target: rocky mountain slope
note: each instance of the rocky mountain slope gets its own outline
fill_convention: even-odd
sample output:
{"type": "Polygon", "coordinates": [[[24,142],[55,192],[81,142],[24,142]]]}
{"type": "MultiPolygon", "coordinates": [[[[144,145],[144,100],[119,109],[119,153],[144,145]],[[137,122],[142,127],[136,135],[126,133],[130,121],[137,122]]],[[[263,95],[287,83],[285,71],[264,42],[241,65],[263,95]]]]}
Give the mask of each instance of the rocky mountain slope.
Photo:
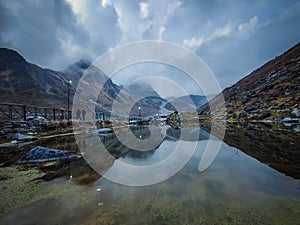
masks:
{"type": "Polygon", "coordinates": [[[207,103],[207,99],[205,96],[199,95],[186,95],[188,96],[175,97],[169,98],[167,99],[169,103],[168,102],[165,106],[166,109],[174,111],[176,107],[173,106],[180,106],[178,110],[181,112],[194,112],[196,107],[196,109],[202,106],[206,103],[207,103]]]}
{"type": "MultiPolygon", "coordinates": [[[[74,81],[72,85],[76,89],[79,81],[86,72],[90,75],[88,75],[89,78],[85,80],[87,83],[86,90],[88,90],[92,93],[98,94],[98,96],[93,96],[97,99],[96,108],[97,111],[109,112],[114,101],[117,96],[122,88],[114,83],[101,71],[93,66],[92,67],[90,62],[86,60],[81,60],[68,66],[64,73],[74,81]],[[101,90],[99,94],[100,88],[101,90]]],[[[124,102],[133,100],[129,97],[133,94],[124,91],[121,98],[124,102]]]]}
{"type": "MultiPolygon", "coordinates": [[[[83,74],[90,66],[90,61],[82,60],[68,67],[64,72],[60,72],[42,68],[28,62],[17,52],[6,48],[0,48],[0,103],[13,103],[29,105],[40,107],[46,107],[67,109],[68,81],[72,81],[70,88],[70,105],[72,105],[72,100],[79,81],[83,74]]],[[[96,105],[96,110],[101,111],[108,112],[118,95],[120,101],[125,103],[130,102],[134,102],[141,97],[130,91],[114,83],[101,71],[96,68],[92,68],[92,73],[95,72],[89,79],[87,88],[91,89],[93,93],[98,93],[96,105]],[[99,86],[103,87],[99,94],[99,86]],[[122,89],[122,95],[118,94],[122,89]]],[[[158,113],[160,108],[158,99],[150,100],[144,98],[135,104],[132,110],[132,114],[138,114],[138,106],[143,106],[144,115],[153,114],[158,113]]],[[[160,98],[158,95],[156,98],[160,98]]]]}
{"type": "Polygon", "coordinates": [[[69,74],[73,76],[73,79],[79,80],[87,69],[88,69],[91,64],[92,63],[87,60],[83,60],[83,59],[70,65],[63,71],[65,74],[69,74]]]}
{"type": "Polygon", "coordinates": [[[130,103],[135,103],[130,111],[130,115],[138,115],[140,112],[144,116],[152,115],[158,113],[160,109],[160,105],[163,100],[149,85],[143,83],[139,83],[132,85],[128,86],[125,88],[121,85],[117,85],[110,79],[101,71],[97,68],[93,67],[90,62],[85,60],[81,60],[69,66],[64,72],[68,74],[76,77],[81,78],[83,74],[87,72],[89,77],[87,89],[91,90],[91,93],[97,93],[101,86],[102,90],[100,92],[98,96],[98,100],[96,106],[96,111],[102,111],[107,112],[111,111],[112,105],[115,100],[122,104],[119,110],[115,108],[118,112],[122,113],[123,109],[122,108],[126,106],[130,103]],[[138,110],[140,106],[141,110],[138,110]],[[146,96],[148,97],[141,97],[146,96]]]}
{"type": "MultiPolygon", "coordinates": [[[[300,43],[299,43],[280,56],[279,56],[270,61],[241,80],[234,85],[226,89],[222,92],[225,99],[226,110],[220,110],[221,107],[215,107],[211,113],[208,104],[205,105],[199,109],[199,115],[211,115],[216,116],[227,113],[227,118],[229,121],[238,120],[253,121],[262,120],[280,120],[286,117],[299,117],[300,101],[300,43]]],[[[211,102],[217,102],[222,98],[218,95],[211,102]]]]}
{"type": "Polygon", "coordinates": [[[160,97],[160,95],[149,85],[145,83],[139,82],[140,83],[135,83],[128,86],[125,88],[133,94],[139,96],[156,97],[160,97]]]}
{"type": "Polygon", "coordinates": [[[145,83],[139,82],[140,83],[135,83],[130,85],[126,87],[126,90],[136,96],[145,96],[141,100],[136,103],[132,111],[132,115],[140,113],[139,112],[138,107],[142,108],[141,109],[141,114],[144,115],[153,115],[160,112],[161,108],[161,105],[168,101],[162,98],[161,98],[159,94],[149,85],[145,83]],[[150,105],[151,113],[148,113],[149,107],[150,105]]]}
{"type": "Polygon", "coordinates": [[[43,69],[26,61],[23,57],[16,52],[12,50],[4,48],[0,48],[0,103],[14,103],[54,107],[61,107],[66,106],[67,100],[68,80],[71,78],[60,72],[47,69],[43,69]]]}

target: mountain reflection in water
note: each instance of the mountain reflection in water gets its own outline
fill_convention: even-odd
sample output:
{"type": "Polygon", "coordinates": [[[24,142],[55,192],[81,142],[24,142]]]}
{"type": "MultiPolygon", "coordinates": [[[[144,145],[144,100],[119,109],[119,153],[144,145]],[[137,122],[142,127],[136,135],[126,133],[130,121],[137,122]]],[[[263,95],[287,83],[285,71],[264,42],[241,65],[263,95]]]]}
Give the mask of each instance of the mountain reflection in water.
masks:
{"type": "MultiPolygon", "coordinates": [[[[300,179],[300,143],[299,132],[295,131],[292,127],[273,126],[261,124],[251,124],[227,124],[225,137],[223,141],[230,146],[237,148],[237,155],[239,150],[267,165],[287,175],[297,179],[300,179]]],[[[165,134],[164,139],[154,148],[147,151],[132,150],[118,140],[115,133],[99,136],[99,140],[114,159],[126,160],[130,162],[133,157],[137,164],[143,164],[145,159],[150,157],[154,158],[157,157],[161,160],[169,155],[174,150],[171,148],[167,151],[159,150],[160,146],[165,142],[175,142],[179,140],[192,142],[194,141],[199,142],[208,140],[210,136],[210,125],[200,125],[202,126],[191,127],[175,128],[170,126],[161,128],[165,134]],[[161,153],[154,153],[158,151],[161,153]]],[[[59,138],[42,142],[43,146],[60,149],[65,149],[65,143],[68,143],[68,146],[74,146],[75,141],[73,136],[68,137],[63,137],[63,141],[59,141],[59,138]]],[[[145,139],[151,139],[151,132],[148,126],[131,126],[126,132],[131,131],[136,138],[145,139]]],[[[79,148],[84,148],[90,144],[90,140],[83,137],[77,143],[79,148]]],[[[110,158],[110,163],[104,162],[103,173],[114,163],[110,158]]],[[[97,142],[92,144],[98,148],[97,142]]],[[[218,138],[212,135],[212,138],[216,139],[218,138]]],[[[122,133],[122,130],[117,131],[122,133]]]]}
{"type": "MultiPolygon", "coordinates": [[[[292,127],[288,128],[267,126],[260,124],[229,124],[223,142],[212,135],[213,141],[222,143],[219,153],[208,169],[203,172],[199,172],[198,167],[210,137],[208,125],[177,129],[170,127],[161,127],[154,131],[165,133],[164,137],[154,148],[147,151],[132,150],[118,140],[118,130],[111,134],[102,135],[90,134],[82,134],[82,138],[77,142],[79,149],[89,147],[91,151],[98,151],[101,143],[110,154],[99,153],[94,157],[82,159],[64,165],[58,170],[54,168],[52,179],[58,178],[48,183],[49,188],[43,187],[49,193],[70,188],[70,183],[80,184],[71,186],[73,191],[69,197],[57,198],[46,197],[40,200],[24,203],[24,207],[20,207],[6,214],[0,221],[6,224],[65,224],[71,221],[75,224],[159,224],[160,219],[155,215],[171,215],[164,219],[164,224],[202,224],[204,217],[204,224],[226,224],[213,221],[211,218],[225,218],[225,222],[231,225],[231,219],[235,210],[243,211],[248,221],[260,220],[256,224],[261,224],[269,218],[264,210],[273,207],[275,213],[279,212],[278,218],[282,218],[280,213],[291,213],[287,218],[289,224],[297,224],[292,221],[299,221],[299,216],[292,214],[293,210],[298,212],[298,208],[287,208],[290,205],[283,205],[288,211],[283,211],[283,208],[277,208],[276,202],[280,199],[286,201],[292,200],[295,205],[300,199],[300,182],[284,175],[280,171],[295,177],[299,172],[299,134],[292,127]],[[171,155],[180,140],[191,143],[196,142],[195,150],[189,161],[177,173],[161,183],[142,187],[133,187],[115,183],[101,176],[89,166],[94,161],[100,162],[103,175],[113,168],[117,159],[136,166],[152,165],[161,161],[171,155]],[[184,218],[191,219],[196,218],[193,223],[183,222],[184,218]],[[46,213],[51,207],[55,208],[54,213],[46,213]],[[249,207],[255,207],[262,211],[252,211],[249,207]],[[59,176],[63,176],[67,179],[62,181],[59,176]],[[95,219],[99,223],[91,223],[95,219]],[[279,170],[274,170],[266,164],[279,170]]],[[[138,126],[123,129],[128,133],[129,129],[137,139],[151,140],[151,127],[138,126]]],[[[59,141],[51,139],[39,144],[59,149],[66,143],[70,146],[74,146],[75,140],[73,136],[68,136],[69,140],[59,141]]],[[[187,149],[183,148],[179,150],[186,154],[187,149]]],[[[121,177],[124,171],[119,171],[121,177]]],[[[239,218],[242,214],[236,213],[239,218]]]]}
{"type": "Polygon", "coordinates": [[[285,127],[280,125],[260,124],[233,124],[227,126],[224,142],[239,149],[245,153],[265,164],[287,175],[300,180],[300,134],[293,129],[295,127],[285,127]]]}

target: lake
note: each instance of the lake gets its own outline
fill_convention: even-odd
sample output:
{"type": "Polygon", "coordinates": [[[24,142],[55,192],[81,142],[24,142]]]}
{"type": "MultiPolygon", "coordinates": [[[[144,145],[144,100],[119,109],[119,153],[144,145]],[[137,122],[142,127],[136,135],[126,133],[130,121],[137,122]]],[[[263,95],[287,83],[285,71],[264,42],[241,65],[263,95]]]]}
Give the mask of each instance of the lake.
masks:
{"type": "MultiPolygon", "coordinates": [[[[53,164],[41,169],[48,172],[48,182],[25,180],[34,183],[34,189],[25,194],[26,184],[23,190],[17,189],[18,184],[17,180],[8,176],[1,188],[2,201],[14,201],[17,206],[2,215],[1,224],[141,224],[300,224],[300,193],[299,166],[300,154],[299,131],[297,126],[286,127],[281,125],[247,124],[233,124],[228,126],[223,141],[209,134],[210,125],[178,128],[167,126],[153,128],[145,126],[134,126],[119,129],[112,134],[83,134],[75,139],[84,159],[58,166],[53,164]],[[206,169],[200,170],[199,164],[206,157],[205,152],[209,141],[221,146],[215,157],[206,169]],[[128,143],[121,142],[122,133],[129,133],[136,137],[135,141],[128,143]],[[17,197],[7,197],[12,190],[17,197]],[[57,173],[49,173],[52,165],[57,173]],[[153,132],[158,135],[151,139],[153,132]],[[144,144],[145,150],[138,148],[144,144]],[[101,172],[105,176],[100,176],[97,172],[101,172]],[[18,197],[24,194],[24,198],[18,197]]],[[[66,145],[74,147],[74,136],[46,140],[42,141],[43,146],[66,150],[66,145]]],[[[18,174],[25,179],[27,173],[18,168],[18,174]]]]}

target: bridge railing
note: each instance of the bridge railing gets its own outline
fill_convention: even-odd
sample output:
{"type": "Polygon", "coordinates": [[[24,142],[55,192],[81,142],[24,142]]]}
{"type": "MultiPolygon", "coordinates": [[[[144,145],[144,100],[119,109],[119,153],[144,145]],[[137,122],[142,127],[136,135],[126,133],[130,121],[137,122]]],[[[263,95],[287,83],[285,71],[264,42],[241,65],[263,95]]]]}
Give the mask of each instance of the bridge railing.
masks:
{"type": "Polygon", "coordinates": [[[106,121],[106,120],[129,121],[139,121],[144,119],[140,116],[135,116],[113,115],[109,113],[99,112],[94,112],[93,115],[94,118],[85,118],[81,115],[78,119],[78,115],[74,112],[63,109],[47,107],[39,107],[28,105],[23,104],[7,103],[0,103],[0,121],[23,120],[27,120],[29,116],[38,117],[36,116],[41,116],[48,120],[63,120],[68,118],[68,115],[71,119],[80,120],[102,120],[106,121]]]}
{"type": "Polygon", "coordinates": [[[28,105],[19,104],[5,103],[0,103],[0,120],[25,120],[30,116],[35,116],[33,117],[41,116],[49,120],[60,120],[67,119],[68,115],[72,115],[70,110],[68,114],[68,111],[64,109],[53,108],[47,107],[39,107],[28,105]]]}

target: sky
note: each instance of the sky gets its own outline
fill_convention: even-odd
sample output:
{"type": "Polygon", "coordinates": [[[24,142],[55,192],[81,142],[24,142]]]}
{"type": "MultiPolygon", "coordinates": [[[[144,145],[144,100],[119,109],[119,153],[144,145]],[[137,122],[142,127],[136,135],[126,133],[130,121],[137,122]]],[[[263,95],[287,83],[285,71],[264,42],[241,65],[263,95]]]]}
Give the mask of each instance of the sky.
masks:
{"type": "MultiPolygon", "coordinates": [[[[43,0],[0,0],[0,46],[16,50],[29,61],[42,67],[49,68],[62,71],[69,65],[81,59],[94,60],[108,51],[126,43],[145,40],[160,40],[174,43],[192,51],[200,57],[206,63],[216,76],[222,89],[232,85],[245,76],[274,57],[281,54],[300,41],[300,31],[299,27],[300,15],[300,1],[290,0],[261,0],[257,1],[221,0],[99,0],[55,0],[51,1],[43,0]]],[[[127,71],[113,81],[121,84],[145,72],[152,73],[146,65],[146,69],[137,72],[133,69],[127,71]]],[[[186,79],[179,76],[178,80],[187,92],[197,94],[197,89],[186,79]]],[[[160,73],[171,74],[175,70],[159,68],[162,70],[154,70],[152,76],[160,73]]],[[[157,89],[162,91],[165,87],[157,85],[157,89]]],[[[170,79],[170,75],[165,76],[170,79]]]]}

